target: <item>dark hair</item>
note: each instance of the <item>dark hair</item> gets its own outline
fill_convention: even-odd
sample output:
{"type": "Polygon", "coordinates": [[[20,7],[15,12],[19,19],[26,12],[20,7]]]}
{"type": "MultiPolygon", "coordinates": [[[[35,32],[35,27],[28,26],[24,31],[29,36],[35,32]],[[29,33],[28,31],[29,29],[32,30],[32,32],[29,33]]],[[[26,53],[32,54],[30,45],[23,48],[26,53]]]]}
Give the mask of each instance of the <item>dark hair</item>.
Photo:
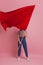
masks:
{"type": "Polygon", "coordinates": [[[22,31],[22,29],[19,30],[22,31]]]}

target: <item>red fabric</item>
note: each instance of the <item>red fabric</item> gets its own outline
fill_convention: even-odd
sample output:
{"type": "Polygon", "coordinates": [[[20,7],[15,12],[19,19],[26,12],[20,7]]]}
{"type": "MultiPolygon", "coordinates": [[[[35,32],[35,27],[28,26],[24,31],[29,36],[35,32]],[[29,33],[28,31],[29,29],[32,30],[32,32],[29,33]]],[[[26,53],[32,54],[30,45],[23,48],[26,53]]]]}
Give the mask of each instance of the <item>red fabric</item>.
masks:
{"type": "Polygon", "coordinates": [[[11,27],[14,26],[20,29],[26,30],[28,25],[30,21],[31,16],[34,9],[35,5],[31,5],[33,6],[28,6],[20,8],[16,10],[8,12],[0,12],[0,20],[2,25],[5,30],[6,30],[7,27],[11,27]]]}

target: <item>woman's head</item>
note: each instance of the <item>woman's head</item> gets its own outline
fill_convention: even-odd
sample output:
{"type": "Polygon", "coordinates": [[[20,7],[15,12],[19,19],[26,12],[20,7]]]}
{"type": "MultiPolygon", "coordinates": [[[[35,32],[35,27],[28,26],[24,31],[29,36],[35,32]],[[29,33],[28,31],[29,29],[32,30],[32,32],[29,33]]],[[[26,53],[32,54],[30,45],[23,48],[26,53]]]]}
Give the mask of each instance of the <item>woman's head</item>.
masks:
{"type": "Polygon", "coordinates": [[[25,31],[27,30],[20,29],[20,31],[25,31]]]}
{"type": "Polygon", "coordinates": [[[22,31],[22,29],[19,30],[22,31]]]}

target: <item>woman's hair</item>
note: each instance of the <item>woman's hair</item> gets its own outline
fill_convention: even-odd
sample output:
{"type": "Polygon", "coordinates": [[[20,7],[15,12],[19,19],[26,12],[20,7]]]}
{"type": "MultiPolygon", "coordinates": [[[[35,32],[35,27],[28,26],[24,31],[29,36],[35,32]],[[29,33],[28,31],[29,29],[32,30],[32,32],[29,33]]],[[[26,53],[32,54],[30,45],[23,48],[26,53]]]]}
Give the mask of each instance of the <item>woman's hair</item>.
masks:
{"type": "MultiPolygon", "coordinates": [[[[21,32],[23,29],[20,29],[21,32]]],[[[25,29],[24,31],[26,31],[25,29]]]]}
{"type": "Polygon", "coordinates": [[[19,30],[22,31],[22,29],[19,30]]]}

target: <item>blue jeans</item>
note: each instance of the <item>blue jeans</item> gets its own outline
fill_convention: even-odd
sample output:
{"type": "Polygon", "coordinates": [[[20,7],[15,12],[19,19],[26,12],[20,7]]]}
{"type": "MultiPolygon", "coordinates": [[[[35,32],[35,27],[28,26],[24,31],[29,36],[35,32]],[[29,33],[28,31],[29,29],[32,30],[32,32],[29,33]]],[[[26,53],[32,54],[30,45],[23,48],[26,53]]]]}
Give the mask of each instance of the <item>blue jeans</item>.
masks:
{"type": "Polygon", "coordinates": [[[25,52],[26,57],[28,57],[28,53],[27,48],[26,39],[21,37],[20,37],[20,42],[22,39],[22,41],[21,45],[18,41],[18,49],[19,47],[18,52],[18,56],[20,56],[21,52],[21,48],[22,44],[25,52]]]}

